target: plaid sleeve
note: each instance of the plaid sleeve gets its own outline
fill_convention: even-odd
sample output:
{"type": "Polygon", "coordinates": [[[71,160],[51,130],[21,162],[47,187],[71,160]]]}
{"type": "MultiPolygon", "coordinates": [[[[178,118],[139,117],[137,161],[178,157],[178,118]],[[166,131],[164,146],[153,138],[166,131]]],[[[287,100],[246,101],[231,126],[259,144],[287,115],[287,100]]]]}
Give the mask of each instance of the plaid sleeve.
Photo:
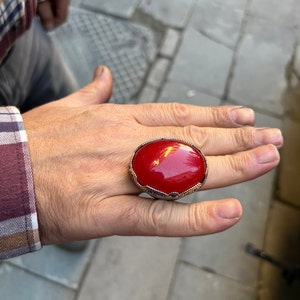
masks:
{"type": "Polygon", "coordinates": [[[16,107],[0,107],[0,259],[4,259],[39,250],[41,246],[38,229],[38,225],[35,200],[32,171],[26,132],[25,132],[21,115],[16,107]]]}
{"type": "Polygon", "coordinates": [[[5,57],[15,42],[24,32],[30,28],[33,19],[36,13],[37,0],[0,0],[0,63],[5,57]]]}

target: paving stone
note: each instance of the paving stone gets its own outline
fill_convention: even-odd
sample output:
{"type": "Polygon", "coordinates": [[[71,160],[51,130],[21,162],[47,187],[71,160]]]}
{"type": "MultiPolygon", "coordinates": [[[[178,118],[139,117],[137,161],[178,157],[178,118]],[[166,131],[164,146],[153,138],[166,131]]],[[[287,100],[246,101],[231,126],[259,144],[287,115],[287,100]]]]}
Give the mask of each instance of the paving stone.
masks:
{"type": "Polygon", "coordinates": [[[114,300],[141,300],[165,300],[167,295],[177,258],[181,241],[181,239],[175,238],[130,237],[110,237],[101,240],[99,246],[88,274],[83,285],[82,291],[79,296],[79,300],[107,299],[114,300]]]}
{"type": "Polygon", "coordinates": [[[180,262],[178,269],[173,288],[168,299],[173,300],[179,300],[186,299],[190,300],[209,299],[236,300],[252,300],[256,299],[254,290],[246,287],[234,281],[212,273],[206,272],[198,268],[180,262]]]}
{"type": "Polygon", "coordinates": [[[283,130],[283,121],[279,118],[272,117],[261,113],[255,112],[256,117],[256,121],[255,126],[258,127],[266,127],[277,128],[283,130]]]}
{"type": "Polygon", "coordinates": [[[81,4],[83,0],[71,0],[71,5],[73,6],[77,6],[78,8],[81,4]]]}
{"type": "Polygon", "coordinates": [[[141,0],[128,0],[124,1],[114,0],[104,0],[100,1],[96,0],[82,0],[83,6],[91,9],[94,11],[104,12],[104,13],[123,18],[130,18],[133,14],[140,1],[141,0]]]}
{"type": "Polygon", "coordinates": [[[248,0],[226,0],[228,1],[220,0],[213,0],[214,3],[222,4],[233,7],[233,8],[240,9],[245,9],[245,8],[247,4],[248,0]]]}
{"type": "Polygon", "coordinates": [[[298,43],[295,49],[295,54],[293,68],[295,72],[296,70],[297,75],[300,76],[300,44],[298,43]]]}
{"type": "Polygon", "coordinates": [[[252,0],[250,2],[249,13],[253,15],[268,19],[277,24],[281,24],[289,26],[295,26],[295,20],[296,16],[295,16],[294,12],[297,6],[299,8],[299,0],[287,0],[283,1],[271,0],[252,0]]]}
{"type": "Polygon", "coordinates": [[[160,49],[160,55],[168,58],[172,58],[174,55],[180,40],[180,36],[181,36],[180,32],[171,28],[168,28],[166,31],[162,45],[160,49]]]}
{"type": "Polygon", "coordinates": [[[197,90],[219,98],[223,96],[227,78],[232,60],[233,56],[233,51],[222,45],[213,41],[192,28],[188,28],[184,34],[182,42],[170,72],[169,77],[169,81],[177,82],[179,83],[188,85],[197,90]]]}
{"type": "MultiPolygon", "coordinates": [[[[299,237],[300,219],[300,210],[282,203],[278,201],[274,201],[270,211],[270,215],[264,248],[264,252],[272,256],[286,265],[293,268],[300,265],[300,241],[299,237]]],[[[261,275],[261,279],[259,287],[259,291],[260,299],[270,299],[274,300],[289,299],[300,299],[300,285],[296,283],[289,285],[287,283],[283,278],[281,270],[274,266],[266,262],[262,262],[261,275]]]]}
{"type": "Polygon", "coordinates": [[[168,70],[170,65],[170,60],[165,58],[158,58],[155,62],[153,66],[150,71],[147,82],[149,85],[155,88],[157,88],[161,87],[164,81],[168,70]]]}
{"type": "Polygon", "coordinates": [[[196,3],[189,25],[193,27],[204,34],[210,38],[227,46],[231,48],[235,47],[238,39],[241,25],[244,14],[244,10],[235,8],[231,6],[225,5],[226,1],[221,3],[209,0],[200,0],[196,2],[196,3]]]}
{"type": "Polygon", "coordinates": [[[220,99],[200,92],[190,87],[190,86],[172,82],[167,82],[164,86],[157,102],[175,102],[195,105],[206,106],[216,106],[220,105],[220,99]]]}
{"type": "Polygon", "coordinates": [[[72,290],[63,286],[34,275],[27,272],[21,269],[17,268],[5,263],[0,265],[0,294],[2,300],[50,300],[56,299],[57,300],[73,300],[75,297],[75,292],[72,290]]]}
{"type": "Polygon", "coordinates": [[[139,96],[139,100],[138,103],[145,103],[156,102],[157,93],[157,89],[156,89],[148,85],[144,87],[139,96]]]}
{"type": "Polygon", "coordinates": [[[300,5],[299,1],[297,1],[295,0],[294,5],[295,5],[294,8],[294,13],[295,25],[297,29],[299,29],[300,23],[300,17],[299,19],[300,13],[300,5]]]}
{"type": "MultiPolygon", "coordinates": [[[[287,90],[285,92],[282,98],[283,98],[282,103],[284,107],[285,118],[283,119],[289,120],[300,123],[300,107],[299,103],[300,93],[300,73],[298,74],[297,74],[300,69],[298,69],[296,74],[295,68],[292,74],[291,74],[288,82],[289,86],[287,90]]],[[[290,129],[288,125],[286,129],[287,130],[293,130],[293,125],[290,129]]],[[[300,56],[300,51],[299,54],[300,56]]]]}
{"type": "Polygon", "coordinates": [[[235,100],[237,103],[259,108],[265,111],[277,114],[283,114],[283,109],[281,99],[283,93],[287,87],[287,83],[285,77],[286,68],[292,58],[295,39],[293,31],[288,29],[277,27],[275,25],[260,19],[250,17],[236,58],[236,63],[230,89],[229,98],[235,100]]]}
{"type": "Polygon", "coordinates": [[[299,82],[299,78],[298,74],[294,71],[290,74],[290,77],[288,79],[288,84],[290,88],[294,88],[298,86],[299,82]]]}
{"type": "Polygon", "coordinates": [[[59,284],[73,289],[77,289],[91,257],[96,242],[91,242],[88,248],[82,252],[72,252],[66,251],[55,246],[46,246],[40,251],[30,254],[21,256],[8,260],[10,264],[31,272],[59,284]]]}
{"type": "MultiPolygon", "coordinates": [[[[286,119],[284,125],[284,131],[285,145],[281,151],[281,156],[282,162],[279,175],[279,194],[282,199],[287,202],[299,208],[300,208],[300,200],[299,196],[300,192],[300,186],[298,180],[290,180],[292,179],[299,178],[300,170],[300,159],[299,161],[300,145],[299,135],[300,129],[300,122],[292,120],[286,119]]],[[[299,106],[299,97],[297,100],[299,106]]]]}
{"type": "Polygon", "coordinates": [[[235,280],[252,288],[256,287],[259,267],[259,262],[252,259],[244,250],[246,243],[252,243],[261,248],[263,244],[265,228],[273,189],[274,179],[274,172],[271,172],[255,180],[249,182],[215,190],[208,191],[204,191],[197,193],[198,201],[211,199],[236,198],[241,201],[243,208],[243,214],[242,218],[237,225],[227,231],[207,236],[188,238],[184,239],[181,256],[183,261],[201,268],[211,269],[216,273],[235,280]]]}
{"type": "Polygon", "coordinates": [[[192,8],[193,8],[194,0],[171,0],[173,1],[165,0],[142,0],[139,9],[145,13],[151,15],[155,19],[167,26],[181,29],[184,28],[187,22],[192,8]]]}
{"type": "Polygon", "coordinates": [[[92,79],[92,75],[95,67],[100,64],[105,64],[111,69],[114,80],[114,87],[111,101],[119,103],[127,103],[140,89],[147,72],[156,54],[156,48],[155,39],[152,31],[142,26],[133,25],[125,21],[118,21],[114,19],[89,12],[79,9],[71,8],[68,22],[53,32],[51,36],[62,54],[67,64],[78,81],[80,86],[88,84],[92,79]]]}

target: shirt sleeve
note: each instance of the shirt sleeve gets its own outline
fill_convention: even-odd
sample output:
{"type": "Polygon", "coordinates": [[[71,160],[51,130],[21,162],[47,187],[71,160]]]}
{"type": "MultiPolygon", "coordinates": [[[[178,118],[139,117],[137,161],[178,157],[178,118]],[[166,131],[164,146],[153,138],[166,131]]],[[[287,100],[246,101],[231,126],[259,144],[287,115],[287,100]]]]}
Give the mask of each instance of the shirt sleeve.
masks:
{"type": "Polygon", "coordinates": [[[23,121],[20,113],[16,107],[0,107],[0,259],[7,259],[27,253],[39,250],[41,245],[38,228],[38,224],[32,171],[27,136],[23,125],[23,121]]]}
{"type": "Polygon", "coordinates": [[[25,1],[15,0],[0,1],[0,64],[8,54],[10,50],[15,42],[24,32],[30,28],[33,19],[36,14],[37,0],[23,0],[25,1]]]}

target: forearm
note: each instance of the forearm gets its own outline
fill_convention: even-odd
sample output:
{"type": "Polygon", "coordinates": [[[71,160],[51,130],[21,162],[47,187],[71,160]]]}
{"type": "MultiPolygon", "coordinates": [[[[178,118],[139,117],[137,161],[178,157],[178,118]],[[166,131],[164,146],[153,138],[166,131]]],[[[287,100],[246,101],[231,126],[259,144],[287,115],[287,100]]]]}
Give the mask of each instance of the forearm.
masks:
{"type": "Polygon", "coordinates": [[[0,109],[0,211],[0,259],[9,258],[37,250],[41,248],[39,236],[35,201],[32,172],[26,133],[23,126],[22,118],[18,110],[13,107],[4,107],[0,109]]]}

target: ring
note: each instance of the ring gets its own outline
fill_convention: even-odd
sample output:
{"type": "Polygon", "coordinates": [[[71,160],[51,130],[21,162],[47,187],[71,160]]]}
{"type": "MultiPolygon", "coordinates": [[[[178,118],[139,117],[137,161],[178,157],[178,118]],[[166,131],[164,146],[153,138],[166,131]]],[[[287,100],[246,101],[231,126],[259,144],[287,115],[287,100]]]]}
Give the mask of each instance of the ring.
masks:
{"type": "Polygon", "coordinates": [[[201,150],[192,144],[178,139],[166,139],[162,138],[141,144],[134,152],[130,161],[129,173],[134,183],[139,187],[141,191],[145,192],[156,199],[171,200],[176,200],[199,190],[205,182],[208,172],[207,162],[205,157],[201,150]]]}

